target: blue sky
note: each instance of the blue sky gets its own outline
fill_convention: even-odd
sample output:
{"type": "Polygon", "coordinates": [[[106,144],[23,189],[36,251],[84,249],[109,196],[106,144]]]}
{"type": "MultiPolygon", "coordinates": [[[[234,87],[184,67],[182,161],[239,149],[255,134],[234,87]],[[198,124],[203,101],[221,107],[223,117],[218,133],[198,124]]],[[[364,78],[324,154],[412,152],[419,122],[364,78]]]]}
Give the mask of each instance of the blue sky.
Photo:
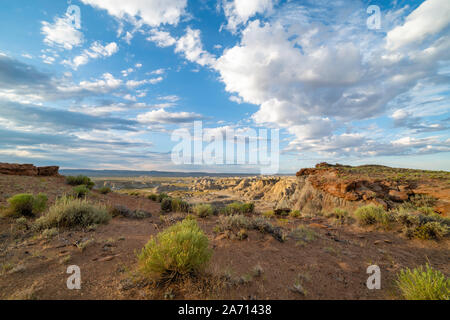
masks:
{"type": "Polygon", "coordinates": [[[206,132],[219,133],[234,129],[238,134],[261,129],[280,129],[280,173],[293,173],[300,168],[324,161],[358,165],[372,163],[403,167],[442,170],[450,170],[449,102],[450,50],[450,4],[449,0],[399,1],[176,0],[157,1],[119,0],[28,1],[1,1],[0,10],[0,162],[34,163],[38,165],[59,165],[64,168],[237,172],[258,172],[258,165],[206,165],[176,164],[171,161],[171,151],[178,142],[170,140],[173,131],[181,128],[192,131],[194,121],[201,121],[206,132]],[[372,4],[380,8],[379,25],[366,21],[376,13],[367,10],[372,4]],[[69,9],[71,5],[79,8],[79,17],[69,9]]]}

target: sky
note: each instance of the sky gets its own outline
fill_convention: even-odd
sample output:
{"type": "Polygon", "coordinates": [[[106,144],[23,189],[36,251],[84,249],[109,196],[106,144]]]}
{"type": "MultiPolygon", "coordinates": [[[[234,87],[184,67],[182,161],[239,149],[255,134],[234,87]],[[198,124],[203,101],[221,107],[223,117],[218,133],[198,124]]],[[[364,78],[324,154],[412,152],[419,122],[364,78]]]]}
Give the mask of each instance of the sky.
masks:
{"type": "MultiPolygon", "coordinates": [[[[200,121],[204,134],[216,137],[232,130],[237,137],[257,133],[258,145],[252,146],[249,138],[241,151],[246,159],[261,152],[263,146],[275,140],[274,132],[278,132],[279,173],[292,173],[322,161],[352,165],[373,164],[434,170],[450,170],[450,0],[401,1],[192,0],[78,0],[66,1],[44,0],[0,1],[0,162],[31,163],[38,165],[58,165],[63,168],[186,171],[253,173],[259,171],[260,163],[175,163],[172,152],[181,141],[174,139],[174,132],[194,133],[194,123],[200,121]],[[259,136],[262,129],[270,133],[266,138],[259,136]]],[[[206,140],[193,154],[205,152],[206,140]]],[[[238,138],[234,140],[239,155],[238,138]]]]}

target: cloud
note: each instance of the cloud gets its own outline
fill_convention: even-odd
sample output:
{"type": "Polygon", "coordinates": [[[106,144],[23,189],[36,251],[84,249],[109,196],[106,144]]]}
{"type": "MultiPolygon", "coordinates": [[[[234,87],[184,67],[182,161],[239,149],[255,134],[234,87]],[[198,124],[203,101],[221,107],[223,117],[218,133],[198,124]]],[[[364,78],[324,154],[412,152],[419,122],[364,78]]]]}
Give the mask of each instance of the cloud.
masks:
{"type": "Polygon", "coordinates": [[[261,14],[272,10],[273,7],[277,0],[235,0],[227,1],[229,0],[224,0],[222,4],[225,15],[228,21],[226,28],[234,32],[238,27],[239,25],[246,24],[249,19],[250,18],[257,14],[261,14]]]}
{"type": "Polygon", "coordinates": [[[386,46],[390,50],[396,50],[410,44],[418,45],[425,40],[428,36],[437,34],[449,26],[450,22],[450,2],[445,0],[426,0],[405,19],[405,23],[389,31],[386,38],[387,42],[386,46]]]}
{"type": "Polygon", "coordinates": [[[64,60],[62,63],[69,66],[75,70],[77,70],[79,66],[83,65],[88,63],[90,59],[96,59],[104,57],[110,57],[118,51],[118,47],[116,43],[112,42],[106,45],[103,45],[97,41],[94,41],[91,45],[89,49],[85,49],[81,55],[75,57],[72,61],[68,60],[64,60]]]}
{"type": "Polygon", "coordinates": [[[200,34],[200,30],[196,29],[192,29],[188,27],[185,34],[177,40],[175,50],[176,53],[182,53],[188,61],[195,62],[202,66],[213,65],[215,62],[215,57],[203,49],[200,34]]]}
{"type": "Polygon", "coordinates": [[[129,80],[126,82],[126,86],[131,89],[134,88],[147,84],[156,84],[162,81],[163,81],[163,77],[157,77],[157,78],[141,80],[139,81],[133,80],[129,80]]]}
{"type": "Polygon", "coordinates": [[[155,42],[157,46],[162,47],[168,47],[173,45],[176,43],[176,39],[171,36],[169,32],[163,31],[156,29],[152,29],[150,32],[150,36],[146,38],[149,41],[155,42]]]}
{"type": "MultiPolygon", "coordinates": [[[[250,21],[240,34],[242,38],[238,44],[225,50],[211,67],[218,71],[227,92],[231,94],[231,99],[257,105],[260,109],[251,116],[256,123],[283,128],[294,137],[288,149],[302,152],[356,155],[376,155],[380,149],[396,153],[387,135],[380,135],[380,141],[375,142],[360,133],[353,126],[354,122],[372,119],[383,114],[389,107],[394,108],[395,99],[409,92],[414,96],[420,95],[423,89],[418,83],[425,81],[436,83],[448,81],[448,77],[438,74],[441,62],[450,59],[450,38],[441,32],[441,27],[430,30],[423,42],[426,46],[416,47],[406,52],[385,49],[386,38],[384,33],[368,32],[365,24],[366,16],[364,10],[357,10],[335,3],[332,11],[321,3],[312,2],[308,8],[291,2],[286,4],[268,21],[250,21]]],[[[402,125],[417,133],[444,130],[447,126],[417,119],[402,125]]],[[[413,20],[421,10],[420,6],[407,17],[406,21],[413,20]]],[[[435,95],[440,99],[445,90],[435,95]]],[[[407,152],[420,152],[417,147],[407,152]]],[[[443,149],[429,148],[429,152],[443,149]]],[[[408,29],[415,26],[405,23],[408,29]]],[[[445,102],[439,101],[444,109],[445,102]]],[[[442,142],[432,140],[438,145],[442,142]]]]}
{"type": "Polygon", "coordinates": [[[88,129],[112,129],[119,130],[136,131],[135,127],[138,123],[136,121],[111,117],[104,117],[94,116],[77,112],[70,111],[27,104],[23,104],[4,101],[1,101],[2,108],[0,108],[0,118],[7,119],[19,126],[37,126],[43,128],[47,127],[62,131],[88,129]]]}
{"type": "Polygon", "coordinates": [[[138,21],[148,25],[156,27],[162,24],[176,25],[180,20],[181,16],[184,15],[187,4],[187,0],[135,0],[129,0],[125,1],[119,0],[80,0],[85,4],[93,6],[97,8],[107,10],[108,14],[122,20],[126,20],[137,24],[138,21]]]}
{"type": "Polygon", "coordinates": [[[163,109],[159,109],[157,110],[153,110],[143,114],[138,115],[137,121],[144,124],[175,124],[192,122],[196,120],[200,120],[204,118],[202,115],[196,113],[182,112],[168,112],[163,109]]]}
{"type": "Polygon", "coordinates": [[[45,36],[44,41],[47,45],[54,47],[62,48],[68,50],[72,50],[73,47],[80,46],[83,42],[83,35],[75,26],[72,21],[67,15],[63,17],[56,17],[53,23],[42,21],[41,33],[45,36]]]}

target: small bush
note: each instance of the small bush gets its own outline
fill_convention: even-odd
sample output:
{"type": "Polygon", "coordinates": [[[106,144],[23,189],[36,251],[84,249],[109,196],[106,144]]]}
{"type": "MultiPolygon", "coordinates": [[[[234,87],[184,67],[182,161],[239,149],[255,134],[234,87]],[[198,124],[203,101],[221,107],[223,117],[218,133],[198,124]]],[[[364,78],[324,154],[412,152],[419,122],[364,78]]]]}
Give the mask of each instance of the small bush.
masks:
{"type": "Polygon", "coordinates": [[[49,208],[48,212],[43,216],[36,220],[35,224],[35,228],[39,230],[56,227],[56,228],[65,227],[63,228],[82,227],[86,227],[93,224],[98,224],[107,223],[111,217],[107,211],[105,206],[93,204],[84,199],[76,199],[66,196],[57,200],[53,206],[49,208]]]}
{"type": "Polygon", "coordinates": [[[149,196],[148,194],[148,199],[152,200],[153,201],[158,201],[158,195],[156,194],[150,194],[149,196]]]}
{"type": "Polygon", "coordinates": [[[172,198],[172,204],[171,204],[173,213],[174,212],[189,212],[190,210],[190,205],[189,203],[178,198],[174,198],[173,200],[172,198]]]}
{"type": "Polygon", "coordinates": [[[300,211],[298,210],[294,210],[290,212],[289,215],[290,217],[297,218],[301,218],[302,215],[300,211]]]}
{"type": "Polygon", "coordinates": [[[220,216],[218,222],[218,224],[220,231],[237,229],[246,228],[250,228],[252,225],[251,221],[246,217],[243,215],[233,215],[229,216],[220,216]]]}
{"type": "Polygon", "coordinates": [[[156,237],[152,237],[142,250],[138,257],[140,265],[140,269],[143,274],[152,278],[165,278],[172,279],[178,276],[192,273],[200,271],[207,265],[212,253],[208,247],[209,245],[208,239],[195,220],[191,219],[186,219],[160,232],[156,237]]]}
{"type": "Polygon", "coordinates": [[[171,212],[172,210],[172,199],[168,197],[165,197],[161,202],[161,211],[166,212],[171,212]]]}
{"type": "Polygon", "coordinates": [[[263,211],[262,216],[263,216],[267,218],[272,218],[276,215],[275,214],[273,210],[269,210],[264,212],[263,211]]]}
{"type": "Polygon", "coordinates": [[[73,186],[85,185],[87,188],[92,189],[95,184],[96,183],[92,182],[90,178],[86,176],[80,175],[76,176],[70,176],[66,177],[66,183],[73,186]]]}
{"type": "Polygon", "coordinates": [[[298,229],[293,230],[290,234],[291,237],[298,241],[305,242],[310,242],[314,240],[318,237],[318,234],[313,230],[303,225],[301,225],[296,228],[298,229]]]}
{"type": "Polygon", "coordinates": [[[203,218],[213,215],[214,211],[212,206],[209,204],[198,204],[194,207],[193,211],[196,215],[203,218]]]}
{"type": "Polygon", "coordinates": [[[49,229],[44,229],[41,234],[43,238],[50,239],[57,235],[59,232],[57,228],[53,228],[49,229]]]}
{"type": "Polygon", "coordinates": [[[439,240],[445,237],[449,234],[450,219],[442,217],[436,214],[432,215],[421,215],[423,214],[414,215],[405,213],[397,214],[397,221],[405,227],[404,231],[405,235],[409,238],[417,238],[425,240],[439,240]]]}
{"type": "Polygon", "coordinates": [[[128,208],[124,206],[120,205],[116,205],[110,208],[109,207],[109,212],[112,217],[122,216],[127,218],[136,219],[143,219],[149,217],[151,217],[151,213],[141,210],[131,210],[128,208]]]}
{"type": "Polygon", "coordinates": [[[434,240],[439,240],[443,238],[447,235],[448,232],[448,228],[444,225],[443,225],[438,222],[428,222],[424,224],[416,227],[414,231],[414,236],[420,239],[427,240],[436,239],[434,240]]]}
{"type": "Polygon", "coordinates": [[[80,198],[84,197],[89,193],[89,189],[84,185],[81,185],[74,187],[72,191],[74,196],[75,197],[80,198]]]}
{"type": "Polygon", "coordinates": [[[162,203],[163,200],[167,198],[169,198],[169,197],[166,193],[162,193],[158,195],[158,197],[157,201],[161,203],[162,203]]]}
{"type": "Polygon", "coordinates": [[[34,197],[32,194],[19,194],[12,197],[8,199],[9,207],[6,211],[6,215],[17,216],[33,216],[44,211],[46,207],[48,201],[46,194],[41,193],[34,197]]]}
{"type": "Polygon", "coordinates": [[[432,269],[427,263],[425,267],[421,266],[412,270],[408,268],[399,272],[396,283],[403,297],[408,300],[449,300],[450,296],[449,294],[450,290],[450,279],[440,272],[440,271],[432,269]]]}
{"type": "Polygon", "coordinates": [[[224,213],[229,215],[240,214],[244,214],[253,213],[254,211],[254,204],[252,203],[246,203],[234,202],[230,204],[228,204],[225,208],[224,213]]]}
{"type": "Polygon", "coordinates": [[[387,227],[393,222],[395,221],[395,216],[391,213],[385,211],[383,207],[379,206],[371,205],[366,205],[368,206],[363,206],[359,208],[355,212],[355,216],[358,221],[359,225],[370,225],[379,224],[383,225],[387,227]]]}
{"type": "Polygon", "coordinates": [[[99,193],[103,194],[107,194],[111,192],[112,192],[111,188],[110,188],[106,186],[103,187],[98,190],[99,192],[99,193]]]}

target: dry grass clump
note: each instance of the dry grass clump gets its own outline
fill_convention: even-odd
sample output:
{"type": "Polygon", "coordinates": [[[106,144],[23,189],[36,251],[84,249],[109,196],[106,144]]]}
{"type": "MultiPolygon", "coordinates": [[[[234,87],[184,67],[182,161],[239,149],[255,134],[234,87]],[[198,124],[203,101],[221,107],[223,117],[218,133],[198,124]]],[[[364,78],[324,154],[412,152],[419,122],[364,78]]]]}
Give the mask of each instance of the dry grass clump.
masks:
{"type": "Polygon", "coordinates": [[[29,194],[18,194],[12,197],[7,200],[9,205],[7,209],[3,211],[3,215],[8,216],[33,216],[44,211],[46,207],[48,198],[44,193],[40,193],[36,196],[29,194]]]}
{"type": "Polygon", "coordinates": [[[204,218],[210,216],[211,216],[214,214],[214,210],[212,206],[209,204],[196,204],[193,209],[193,213],[198,216],[204,218]]]}
{"type": "Polygon", "coordinates": [[[201,271],[207,265],[212,253],[209,247],[209,243],[208,239],[195,220],[191,219],[186,219],[181,222],[177,223],[161,232],[155,237],[152,237],[142,250],[138,256],[141,273],[151,278],[162,279],[173,279],[176,277],[201,271]]]}
{"type": "Polygon", "coordinates": [[[90,189],[92,189],[93,188],[95,184],[89,177],[83,175],[79,175],[77,176],[67,176],[66,179],[66,183],[73,186],[78,186],[83,185],[90,189]]]}
{"type": "Polygon", "coordinates": [[[449,300],[450,296],[450,278],[447,277],[439,271],[426,264],[425,268],[421,266],[412,270],[408,268],[401,271],[398,275],[396,283],[403,297],[408,300],[449,300]]]}
{"type": "Polygon", "coordinates": [[[35,224],[35,228],[39,230],[53,228],[53,227],[60,228],[87,227],[91,225],[107,223],[111,218],[105,206],[98,204],[89,203],[86,199],[78,199],[64,196],[56,200],[55,204],[51,207],[45,215],[36,220],[35,224]]]}
{"type": "Polygon", "coordinates": [[[357,220],[360,225],[381,225],[385,227],[390,227],[393,222],[395,222],[395,215],[390,212],[386,212],[382,206],[376,206],[371,204],[371,205],[362,206],[355,211],[355,216],[357,220]]]}

